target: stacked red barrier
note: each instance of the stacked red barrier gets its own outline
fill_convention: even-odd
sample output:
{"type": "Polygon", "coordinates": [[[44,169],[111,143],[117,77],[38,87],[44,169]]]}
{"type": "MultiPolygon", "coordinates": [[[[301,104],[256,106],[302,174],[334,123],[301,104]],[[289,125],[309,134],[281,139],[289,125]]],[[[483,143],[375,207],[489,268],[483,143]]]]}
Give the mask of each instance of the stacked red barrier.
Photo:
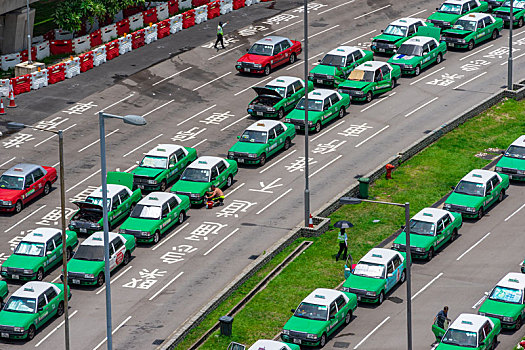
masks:
{"type": "Polygon", "coordinates": [[[157,32],[157,38],[160,39],[162,38],[170,35],[170,22],[169,18],[158,23],[157,32]]]}
{"type": "Polygon", "coordinates": [[[55,38],[55,34],[54,30],[51,30],[49,31],[43,35],[44,39],[44,40],[51,41],[49,40],[54,40],[55,38]]]}
{"type": "Polygon", "coordinates": [[[80,62],[80,70],[81,72],[85,72],[93,68],[93,52],[91,51],[88,52],[83,54],[79,56],[80,62]]]}
{"type": "Polygon", "coordinates": [[[123,20],[116,23],[117,31],[119,37],[129,33],[130,32],[129,19],[125,18],[127,19],[123,19],[123,20]]]}
{"type": "Polygon", "coordinates": [[[69,54],[73,53],[72,40],[52,40],[50,43],[50,51],[51,55],[56,55],[69,54]]]}
{"type": "Polygon", "coordinates": [[[92,48],[102,45],[102,37],[100,29],[95,31],[89,34],[90,36],[90,44],[92,48]]]}
{"type": "Polygon", "coordinates": [[[182,20],[183,24],[182,25],[184,29],[188,28],[195,25],[195,12],[193,9],[187,11],[182,14],[182,20]]]}
{"type": "Polygon", "coordinates": [[[173,16],[178,13],[179,9],[178,2],[178,0],[172,0],[168,1],[168,7],[169,15],[172,16],[173,16]]]}
{"type": "Polygon", "coordinates": [[[209,0],[192,0],[192,6],[194,7],[198,7],[209,3],[209,0]]]}
{"type": "Polygon", "coordinates": [[[65,64],[63,63],[59,63],[57,64],[52,66],[48,68],[48,83],[50,84],[54,84],[61,81],[65,80],[65,64]]]}
{"type": "Polygon", "coordinates": [[[142,12],[143,16],[143,22],[145,26],[150,24],[154,24],[158,22],[156,8],[152,8],[148,10],[142,12]]]}
{"type": "Polygon", "coordinates": [[[113,59],[114,58],[119,56],[119,49],[118,40],[115,40],[105,44],[106,48],[106,60],[108,61],[113,59]]]}
{"type": "MultiPolygon", "coordinates": [[[[24,62],[28,61],[28,54],[27,50],[28,49],[24,50],[20,53],[21,55],[21,61],[24,62]]],[[[31,58],[34,62],[35,61],[37,60],[36,55],[36,47],[32,47],[31,50],[32,53],[31,58]]]]}
{"type": "Polygon", "coordinates": [[[208,5],[208,9],[207,11],[208,15],[208,19],[211,19],[220,16],[220,0],[214,0],[216,1],[209,2],[208,5]]]}
{"type": "Polygon", "coordinates": [[[143,29],[141,29],[131,34],[132,36],[132,49],[134,50],[145,45],[145,30],[143,29]]]}
{"type": "Polygon", "coordinates": [[[31,89],[31,74],[25,74],[27,75],[20,76],[13,78],[10,79],[14,94],[17,95],[25,92],[29,92],[31,89]]]}
{"type": "Polygon", "coordinates": [[[233,0],[233,9],[236,10],[241,8],[245,6],[245,0],[233,0]]]}

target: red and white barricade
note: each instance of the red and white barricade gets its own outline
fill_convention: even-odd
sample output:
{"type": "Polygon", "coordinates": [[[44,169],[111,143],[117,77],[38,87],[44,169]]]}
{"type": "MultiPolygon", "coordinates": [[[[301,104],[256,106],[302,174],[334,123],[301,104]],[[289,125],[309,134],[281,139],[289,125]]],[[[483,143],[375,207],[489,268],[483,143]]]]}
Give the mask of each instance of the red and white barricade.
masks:
{"type": "Polygon", "coordinates": [[[1,63],[1,70],[6,71],[14,67],[18,64],[22,62],[22,55],[19,53],[15,53],[11,54],[3,55],[0,57],[1,63]]]}
{"type": "Polygon", "coordinates": [[[170,25],[170,32],[173,34],[177,32],[182,30],[182,15],[180,14],[175,16],[174,16],[169,19],[170,25]]]}
{"type": "Polygon", "coordinates": [[[95,18],[93,20],[93,24],[88,21],[85,22],[86,32],[89,33],[93,32],[100,29],[100,25],[98,20],[99,19],[95,18]]]}
{"type": "Polygon", "coordinates": [[[134,50],[145,45],[145,30],[143,29],[141,29],[131,34],[132,38],[132,49],[134,50]]]}
{"type": "Polygon", "coordinates": [[[179,0],[179,6],[178,4],[179,10],[191,9],[192,7],[192,0],[179,0]]]}
{"type": "Polygon", "coordinates": [[[130,17],[142,12],[144,9],[144,7],[142,6],[134,6],[123,10],[123,17],[126,18],[130,17]]]}
{"type": "Polygon", "coordinates": [[[55,40],[72,40],[73,38],[73,33],[62,29],[54,29],[54,36],[55,40]]]}
{"type": "Polygon", "coordinates": [[[44,41],[44,42],[37,44],[34,47],[36,51],[36,60],[41,60],[45,58],[50,56],[50,42],[48,41],[44,41]]]}
{"type": "Polygon", "coordinates": [[[106,48],[106,60],[108,61],[113,59],[114,58],[119,56],[119,49],[118,40],[115,40],[105,44],[106,48]]]}
{"type": "Polygon", "coordinates": [[[189,10],[183,13],[182,14],[183,28],[185,29],[195,25],[195,11],[193,10],[189,10]]]}
{"type": "Polygon", "coordinates": [[[48,68],[48,83],[50,84],[54,84],[61,81],[65,80],[65,64],[63,63],[59,63],[57,64],[52,66],[48,68]]]}
{"type": "Polygon", "coordinates": [[[128,52],[131,52],[132,50],[132,35],[128,34],[124,36],[119,38],[118,41],[119,51],[119,55],[122,55],[128,52]]]}
{"type": "Polygon", "coordinates": [[[50,49],[51,55],[58,55],[69,54],[73,53],[72,40],[52,40],[50,43],[50,49]]]}
{"type": "Polygon", "coordinates": [[[199,24],[208,20],[208,15],[207,13],[208,7],[207,5],[203,5],[198,7],[197,7],[193,10],[195,10],[195,24],[199,24]]]}
{"type": "MultiPolygon", "coordinates": [[[[22,58],[22,62],[24,62],[28,61],[28,54],[27,50],[24,50],[20,52],[22,58]]],[[[36,60],[36,49],[35,47],[31,47],[31,54],[32,52],[31,58],[32,60],[36,60]]]]}
{"type": "Polygon", "coordinates": [[[102,37],[100,29],[95,31],[89,34],[90,38],[90,42],[91,48],[97,47],[101,45],[102,45],[102,37]]]}
{"type": "Polygon", "coordinates": [[[245,6],[250,6],[256,4],[260,2],[260,0],[245,0],[245,6]]]}
{"type": "Polygon", "coordinates": [[[157,38],[160,39],[170,35],[170,26],[169,19],[161,21],[156,25],[158,25],[157,32],[157,38]]]}
{"type": "Polygon", "coordinates": [[[31,73],[31,89],[33,90],[37,90],[43,87],[49,86],[48,85],[48,70],[46,69],[42,69],[42,70],[35,72],[31,73]]]}
{"type": "Polygon", "coordinates": [[[15,96],[25,92],[29,92],[31,89],[31,74],[28,74],[20,76],[13,78],[11,78],[12,90],[15,96]]]}
{"type": "Polygon", "coordinates": [[[85,72],[93,68],[93,51],[90,51],[86,53],[79,56],[80,62],[80,70],[81,72],[85,72]]]}
{"type": "Polygon", "coordinates": [[[99,47],[94,49],[93,52],[93,64],[95,67],[100,65],[106,62],[106,47],[107,46],[103,45],[99,47]]]}
{"type": "Polygon", "coordinates": [[[113,21],[116,22],[122,21],[124,19],[124,15],[122,10],[120,11],[114,15],[113,21]]]}
{"type": "Polygon", "coordinates": [[[89,35],[85,35],[74,39],[72,40],[73,44],[73,49],[74,53],[79,54],[86,51],[90,50],[91,46],[91,42],[90,37],[89,35]]]}
{"type": "Polygon", "coordinates": [[[208,4],[208,9],[207,11],[208,15],[208,19],[212,19],[216,17],[220,16],[220,0],[216,0],[209,3],[208,4]]]}
{"type": "Polygon", "coordinates": [[[0,96],[5,97],[9,97],[10,92],[12,88],[11,81],[10,79],[1,79],[0,82],[0,96]]]}
{"type": "Polygon", "coordinates": [[[130,30],[133,31],[140,29],[143,27],[144,27],[144,23],[142,13],[138,13],[138,14],[131,16],[129,19],[130,30]]]}
{"type": "Polygon", "coordinates": [[[116,23],[117,31],[118,36],[122,36],[131,32],[130,31],[129,19],[126,18],[116,23]]]}
{"type": "Polygon", "coordinates": [[[173,16],[178,13],[179,9],[179,5],[178,0],[169,0],[168,3],[168,7],[169,15],[172,16],[173,16]]]}
{"type": "Polygon", "coordinates": [[[51,30],[47,32],[43,35],[44,39],[44,40],[48,40],[48,41],[56,39],[55,38],[54,34],[55,36],[54,30],[51,30]]]}
{"type": "Polygon", "coordinates": [[[231,0],[220,0],[220,12],[223,16],[225,14],[233,11],[233,1],[231,0]]]}
{"type": "Polygon", "coordinates": [[[157,28],[157,24],[154,24],[150,26],[145,28],[145,44],[149,44],[157,40],[157,33],[158,35],[157,28]]]}
{"type": "Polygon", "coordinates": [[[111,24],[101,28],[102,40],[104,43],[108,42],[117,38],[117,28],[116,24],[111,24]]]}
{"type": "Polygon", "coordinates": [[[144,24],[146,25],[153,24],[158,22],[156,8],[152,8],[142,12],[143,20],[144,24]]]}
{"type": "Polygon", "coordinates": [[[42,35],[38,36],[32,38],[32,43],[33,45],[41,43],[45,41],[44,36],[42,35]]]}
{"type": "Polygon", "coordinates": [[[241,8],[245,6],[245,0],[233,0],[233,10],[236,10],[241,8]]]}
{"type": "Polygon", "coordinates": [[[167,2],[156,6],[157,20],[160,21],[165,20],[169,18],[169,11],[167,2]]]}
{"type": "Polygon", "coordinates": [[[65,77],[68,78],[68,79],[80,74],[81,73],[80,68],[80,61],[79,57],[72,57],[72,58],[64,63],[65,65],[65,77]]]}

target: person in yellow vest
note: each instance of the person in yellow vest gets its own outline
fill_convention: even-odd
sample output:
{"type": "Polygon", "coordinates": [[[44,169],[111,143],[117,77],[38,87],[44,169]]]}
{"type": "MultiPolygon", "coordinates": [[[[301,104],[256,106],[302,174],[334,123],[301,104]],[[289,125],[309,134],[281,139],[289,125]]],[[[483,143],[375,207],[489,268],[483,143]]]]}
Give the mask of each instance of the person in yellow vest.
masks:
{"type": "Polygon", "coordinates": [[[214,47],[219,52],[218,43],[221,43],[223,49],[225,48],[223,38],[224,35],[223,31],[223,27],[229,22],[221,23],[223,22],[219,22],[217,29],[217,39],[215,44],[214,47]]]}
{"type": "Polygon", "coordinates": [[[336,260],[337,262],[340,256],[342,252],[343,254],[343,259],[346,259],[348,250],[348,247],[347,242],[348,238],[344,228],[341,228],[339,233],[338,234],[337,238],[339,245],[339,250],[336,256],[336,260]]]}

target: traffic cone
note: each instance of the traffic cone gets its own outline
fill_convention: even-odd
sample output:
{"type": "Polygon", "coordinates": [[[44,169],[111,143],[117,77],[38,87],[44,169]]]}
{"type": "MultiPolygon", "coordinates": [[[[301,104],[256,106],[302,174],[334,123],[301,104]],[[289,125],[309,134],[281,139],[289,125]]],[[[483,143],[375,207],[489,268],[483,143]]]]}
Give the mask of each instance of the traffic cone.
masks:
{"type": "Polygon", "coordinates": [[[310,213],[308,225],[309,228],[313,228],[314,227],[312,215],[310,213]]]}
{"type": "Polygon", "coordinates": [[[6,114],[3,102],[3,99],[0,99],[0,115],[4,115],[6,114]]]}
{"type": "Polygon", "coordinates": [[[10,108],[16,108],[17,106],[15,102],[14,94],[12,89],[10,90],[9,99],[9,103],[7,107],[10,108]]]}

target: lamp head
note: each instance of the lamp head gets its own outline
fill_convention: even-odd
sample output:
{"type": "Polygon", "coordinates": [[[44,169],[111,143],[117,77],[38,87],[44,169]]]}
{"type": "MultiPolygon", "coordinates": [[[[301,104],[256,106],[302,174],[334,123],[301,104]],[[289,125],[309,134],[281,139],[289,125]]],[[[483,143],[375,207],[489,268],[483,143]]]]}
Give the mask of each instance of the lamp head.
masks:
{"type": "Polygon", "coordinates": [[[146,125],[147,123],[145,119],[141,116],[135,115],[127,115],[123,117],[123,119],[124,123],[139,126],[146,125]]]}

